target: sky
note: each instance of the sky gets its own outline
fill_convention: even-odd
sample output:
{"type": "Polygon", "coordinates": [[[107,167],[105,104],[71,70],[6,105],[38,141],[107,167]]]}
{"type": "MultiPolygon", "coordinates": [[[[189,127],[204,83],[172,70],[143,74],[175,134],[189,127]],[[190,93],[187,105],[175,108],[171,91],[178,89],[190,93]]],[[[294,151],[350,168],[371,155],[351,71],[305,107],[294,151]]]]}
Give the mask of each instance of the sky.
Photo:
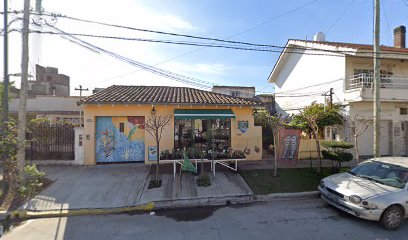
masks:
{"type": "MultiPolygon", "coordinates": [[[[317,32],[325,33],[327,41],[372,44],[373,34],[373,0],[293,0],[289,1],[273,0],[243,0],[237,1],[221,0],[118,0],[114,1],[100,0],[42,0],[43,9],[47,12],[58,13],[72,17],[152,30],[237,41],[284,46],[288,39],[312,39],[317,32]]],[[[258,93],[273,93],[273,85],[267,82],[267,78],[279,56],[279,52],[265,52],[191,46],[85,37],[77,37],[97,46],[136,61],[199,80],[220,85],[255,86],[258,93]]],[[[99,52],[91,51],[56,35],[38,34],[30,34],[30,53],[29,72],[34,75],[35,64],[46,66],[57,67],[61,73],[71,77],[71,95],[79,95],[78,91],[73,90],[81,85],[85,88],[107,87],[113,85],[144,85],[189,86],[189,85],[153,74],[99,52]]],[[[163,40],[198,41],[194,39],[183,38],[103,26],[61,18],[46,20],[65,32],[163,40]]],[[[381,45],[393,45],[392,30],[399,25],[408,25],[408,0],[381,0],[381,45]]],[[[9,36],[9,73],[21,73],[21,34],[13,31],[9,36]]],[[[9,0],[9,10],[22,10],[23,0],[9,0]]],[[[10,26],[16,29],[21,28],[21,21],[17,21],[10,26]]],[[[50,31],[47,27],[38,28],[30,26],[33,30],[50,31]]],[[[20,83],[18,77],[12,77],[18,88],[20,83]]],[[[9,22],[18,16],[14,14],[9,14],[9,22]]],[[[3,77],[3,67],[0,68],[0,73],[3,77]]],[[[90,90],[83,95],[90,95],[90,90]]],[[[34,0],[30,4],[34,8],[34,0]]],[[[0,22],[3,27],[3,17],[0,22]]],[[[3,37],[0,43],[3,46],[3,37]]],[[[3,57],[0,62],[3,66],[3,57]]]]}

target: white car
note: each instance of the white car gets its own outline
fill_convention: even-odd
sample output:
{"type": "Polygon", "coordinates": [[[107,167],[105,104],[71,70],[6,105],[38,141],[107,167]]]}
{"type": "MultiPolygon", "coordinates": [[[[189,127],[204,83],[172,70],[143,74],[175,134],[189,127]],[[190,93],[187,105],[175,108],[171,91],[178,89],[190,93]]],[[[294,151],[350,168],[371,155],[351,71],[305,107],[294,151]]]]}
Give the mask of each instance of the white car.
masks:
{"type": "Polygon", "coordinates": [[[328,203],[350,214],[364,219],[378,221],[386,228],[390,230],[396,230],[408,216],[408,158],[400,157],[383,157],[385,158],[370,159],[360,164],[348,172],[336,174],[322,179],[318,187],[322,199],[328,203]]]}

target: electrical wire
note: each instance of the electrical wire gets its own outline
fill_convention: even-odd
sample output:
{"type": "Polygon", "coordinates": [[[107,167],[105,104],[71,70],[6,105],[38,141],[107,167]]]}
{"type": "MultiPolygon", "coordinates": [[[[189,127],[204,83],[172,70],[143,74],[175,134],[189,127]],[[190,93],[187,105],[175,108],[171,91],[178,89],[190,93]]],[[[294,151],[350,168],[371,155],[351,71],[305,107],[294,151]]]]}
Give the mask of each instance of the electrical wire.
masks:
{"type": "Polygon", "coordinates": [[[356,0],[351,0],[349,4],[347,6],[342,12],[339,16],[335,21],[329,28],[326,32],[327,35],[335,26],[342,18],[345,14],[350,8],[353,4],[355,1],[356,0]]]}
{"type": "Polygon", "coordinates": [[[111,51],[106,50],[102,48],[80,39],[74,36],[71,36],[63,31],[64,30],[59,29],[54,26],[47,24],[47,26],[54,29],[75,40],[88,47],[117,59],[124,62],[157,75],[170,79],[186,84],[194,86],[203,89],[210,89],[213,83],[185,76],[178,74],[165,70],[148,65],[122,56],[111,51]]]}
{"type": "MultiPolygon", "coordinates": [[[[104,25],[106,26],[115,27],[145,32],[161,34],[180,37],[192,38],[201,40],[205,40],[233,44],[246,45],[254,47],[260,47],[275,48],[283,50],[287,49],[302,50],[306,50],[324,52],[345,54],[346,53],[355,53],[355,51],[349,51],[343,50],[343,51],[324,49],[317,49],[308,47],[294,46],[280,46],[268,44],[263,44],[246,42],[225,40],[209,37],[205,37],[182,34],[160,31],[153,30],[149,29],[144,29],[127,26],[106,23],[89,20],[81,19],[64,15],[46,12],[40,13],[32,12],[33,15],[48,16],[55,18],[61,17],[73,20],[104,25]]],[[[69,34],[80,36],[92,37],[107,38],[125,40],[131,40],[152,42],[156,42],[176,44],[182,44],[195,46],[208,47],[215,47],[219,46],[222,47],[222,45],[211,45],[211,43],[184,42],[178,41],[180,42],[169,40],[142,39],[138,38],[118,37],[113,36],[99,35],[80,33],[71,33],[69,34]]],[[[55,34],[59,33],[48,32],[44,32],[38,31],[38,33],[55,34]]],[[[408,54],[400,53],[387,52],[387,54],[399,54],[408,55],[408,54]]],[[[374,51],[364,51],[363,49],[362,53],[366,53],[370,54],[374,51]]],[[[252,48],[248,50],[260,51],[264,51],[265,50],[252,49],[252,48]]],[[[246,48],[236,47],[242,50],[247,50],[246,48]]],[[[352,0],[349,6],[355,1],[356,0],[352,0]]],[[[225,45],[226,49],[231,46],[225,45]]],[[[280,51],[274,50],[273,52],[282,52],[280,51]]],[[[343,16],[346,11],[345,10],[341,16],[343,16]]],[[[335,25],[334,23],[331,28],[335,25]]]]}

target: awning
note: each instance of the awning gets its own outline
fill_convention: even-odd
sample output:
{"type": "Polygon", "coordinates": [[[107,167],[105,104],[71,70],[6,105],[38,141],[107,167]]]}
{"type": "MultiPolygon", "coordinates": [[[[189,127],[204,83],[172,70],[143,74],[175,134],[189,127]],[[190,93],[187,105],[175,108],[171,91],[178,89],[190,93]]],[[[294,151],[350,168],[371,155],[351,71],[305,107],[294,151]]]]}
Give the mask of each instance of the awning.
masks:
{"type": "Polygon", "coordinates": [[[235,118],[235,114],[229,109],[222,109],[224,110],[216,109],[205,109],[201,110],[187,109],[178,109],[174,110],[174,115],[175,119],[222,119],[235,118]]]}

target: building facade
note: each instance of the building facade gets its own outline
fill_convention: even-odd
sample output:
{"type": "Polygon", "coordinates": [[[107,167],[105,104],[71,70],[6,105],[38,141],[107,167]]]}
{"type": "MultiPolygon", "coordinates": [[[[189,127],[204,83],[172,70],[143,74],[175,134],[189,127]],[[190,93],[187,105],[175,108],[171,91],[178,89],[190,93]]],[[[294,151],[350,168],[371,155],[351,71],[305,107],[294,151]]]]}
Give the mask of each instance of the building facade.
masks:
{"type": "MultiPolygon", "coordinates": [[[[74,96],[68,97],[46,96],[36,96],[34,97],[29,97],[27,100],[27,107],[26,105],[28,119],[45,118],[51,121],[62,121],[69,122],[75,124],[79,124],[82,116],[83,106],[78,106],[77,102],[82,98],[74,96]]],[[[18,112],[19,104],[19,98],[11,99],[9,105],[9,110],[11,115],[17,116],[18,112]]]]}
{"type": "Polygon", "coordinates": [[[28,96],[37,96],[41,95],[52,96],[59,96],[63,97],[66,96],[70,96],[70,80],[69,76],[62,74],[58,73],[58,69],[53,67],[43,67],[37,64],[36,67],[36,75],[35,80],[28,81],[28,96]]]}
{"type": "Polygon", "coordinates": [[[217,93],[224,94],[235,97],[247,98],[252,99],[255,97],[256,91],[255,92],[255,87],[235,86],[213,86],[212,89],[212,91],[217,93]]]}
{"type": "Polygon", "coordinates": [[[156,158],[151,156],[154,152],[156,144],[155,140],[146,130],[145,124],[152,111],[158,116],[170,116],[170,123],[164,128],[160,144],[160,151],[190,148],[205,150],[209,148],[209,140],[219,152],[228,149],[245,151],[248,160],[258,160],[262,158],[262,134],[261,127],[254,126],[253,108],[260,106],[259,102],[191,88],[154,86],[112,86],[80,101],[80,104],[84,105],[84,133],[85,165],[91,165],[107,162],[120,162],[139,161],[147,163],[154,163],[156,158]]]}
{"type": "MultiPolygon", "coordinates": [[[[275,94],[276,108],[278,112],[286,114],[297,113],[306,106],[315,101],[322,103],[328,102],[326,97],[332,88],[332,102],[345,106],[346,112],[352,117],[363,119],[373,119],[373,49],[372,45],[348,43],[329,42],[319,37],[319,41],[289,40],[285,48],[281,54],[267,81],[275,84],[276,93],[275,94]]],[[[408,120],[407,110],[408,102],[408,50],[405,46],[405,26],[400,26],[394,30],[394,47],[381,46],[381,154],[399,156],[408,154],[407,124],[408,120]]],[[[373,155],[373,130],[371,126],[359,139],[360,155],[373,155]]],[[[328,137],[353,141],[349,130],[339,128],[326,131],[328,137]]]]}

